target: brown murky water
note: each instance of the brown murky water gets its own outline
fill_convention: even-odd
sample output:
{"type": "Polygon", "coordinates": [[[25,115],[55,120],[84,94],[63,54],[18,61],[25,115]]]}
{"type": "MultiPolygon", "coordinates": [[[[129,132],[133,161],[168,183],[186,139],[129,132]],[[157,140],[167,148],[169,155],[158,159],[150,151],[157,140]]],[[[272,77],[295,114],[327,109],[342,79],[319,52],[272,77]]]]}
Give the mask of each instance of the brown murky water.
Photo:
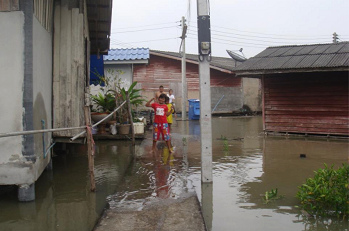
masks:
{"type": "Polygon", "coordinates": [[[163,143],[159,143],[157,156],[151,153],[151,131],[148,131],[147,139],[136,145],[135,152],[137,158],[131,159],[132,151],[129,142],[98,142],[96,148],[95,170],[97,186],[97,193],[89,193],[89,181],[87,173],[87,162],[84,146],[75,145],[68,154],[54,157],[54,172],[45,172],[36,184],[37,201],[31,203],[18,203],[15,195],[10,190],[0,196],[0,230],[92,230],[107,203],[113,208],[128,208],[141,209],[146,202],[161,198],[175,198],[185,191],[196,191],[202,206],[204,218],[209,230],[348,230],[348,221],[339,221],[335,219],[317,220],[305,219],[295,206],[298,202],[295,196],[298,187],[309,177],[313,176],[313,172],[325,164],[339,166],[344,162],[348,162],[348,140],[339,140],[320,138],[265,137],[262,132],[262,124],[261,117],[228,117],[226,118],[213,118],[213,154],[214,168],[212,184],[201,184],[200,165],[200,128],[199,121],[179,121],[173,125],[173,143],[175,147],[175,154],[170,154],[163,143]],[[276,188],[283,195],[281,199],[265,204],[261,194],[276,188]],[[300,158],[300,154],[306,154],[306,158],[300,158]]]}

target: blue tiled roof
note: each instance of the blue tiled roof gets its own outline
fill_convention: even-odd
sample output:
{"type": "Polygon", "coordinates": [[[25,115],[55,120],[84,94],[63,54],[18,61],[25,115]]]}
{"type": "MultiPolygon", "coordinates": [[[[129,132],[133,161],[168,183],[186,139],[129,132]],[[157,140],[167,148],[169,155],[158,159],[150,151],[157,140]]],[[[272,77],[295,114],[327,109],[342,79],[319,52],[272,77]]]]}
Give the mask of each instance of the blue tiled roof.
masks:
{"type": "Polygon", "coordinates": [[[108,51],[108,55],[104,55],[103,57],[104,61],[120,61],[139,60],[145,60],[149,59],[149,48],[133,48],[129,49],[112,49],[108,51]]]}

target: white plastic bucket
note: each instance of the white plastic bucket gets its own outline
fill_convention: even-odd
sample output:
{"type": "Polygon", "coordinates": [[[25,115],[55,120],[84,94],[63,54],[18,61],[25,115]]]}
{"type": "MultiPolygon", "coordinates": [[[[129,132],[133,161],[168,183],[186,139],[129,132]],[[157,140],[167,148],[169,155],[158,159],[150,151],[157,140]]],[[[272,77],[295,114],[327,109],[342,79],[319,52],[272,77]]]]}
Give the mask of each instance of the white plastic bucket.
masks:
{"type": "Polygon", "coordinates": [[[133,123],[134,127],[135,134],[143,134],[144,132],[144,123],[142,122],[135,122],[137,123],[133,123]]]}

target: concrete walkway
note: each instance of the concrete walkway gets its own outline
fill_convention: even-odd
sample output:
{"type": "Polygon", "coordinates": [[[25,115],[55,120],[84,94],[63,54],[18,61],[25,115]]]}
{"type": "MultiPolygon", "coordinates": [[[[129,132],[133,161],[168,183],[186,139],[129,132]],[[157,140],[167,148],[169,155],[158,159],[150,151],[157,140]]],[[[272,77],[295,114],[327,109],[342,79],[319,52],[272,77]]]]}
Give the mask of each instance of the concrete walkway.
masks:
{"type": "MultiPolygon", "coordinates": [[[[179,186],[169,185],[168,179],[169,175],[169,169],[175,168],[182,169],[183,159],[184,153],[187,157],[187,145],[183,145],[183,135],[180,133],[177,121],[173,127],[172,138],[172,144],[177,147],[174,154],[169,154],[164,142],[159,142],[157,146],[159,150],[155,153],[151,153],[152,141],[152,130],[147,131],[145,139],[142,141],[138,150],[143,150],[137,154],[138,161],[142,162],[146,166],[154,166],[150,170],[154,173],[154,177],[157,178],[156,190],[157,196],[153,197],[147,198],[142,205],[126,206],[111,206],[111,208],[106,210],[96,226],[94,231],[132,231],[136,230],[149,231],[177,231],[202,231],[206,230],[200,204],[194,189],[188,188],[188,184],[182,184],[179,186]],[[166,191],[166,188],[176,188],[171,192],[166,191]]],[[[181,182],[187,182],[186,175],[179,172],[175,177],[181,182]]],[[[114,200],[116,204],[122,205],[122,201],[114,200]]],[[[189,139],[192,135],[185,138],[185,140],[189,139]]],[[[139,189],[132,188],[130,191],[139,189]]]]}
{"type": "Polygon", "coordinates": [[[142,231],[187,231],[206,231],[199,202],[195,193],[189,193],[177,199],[160,199],[145,206],[141,211],[131,210],[122,210],[112,209],[106,210],[96,227],[94,231],[142,231]]]}

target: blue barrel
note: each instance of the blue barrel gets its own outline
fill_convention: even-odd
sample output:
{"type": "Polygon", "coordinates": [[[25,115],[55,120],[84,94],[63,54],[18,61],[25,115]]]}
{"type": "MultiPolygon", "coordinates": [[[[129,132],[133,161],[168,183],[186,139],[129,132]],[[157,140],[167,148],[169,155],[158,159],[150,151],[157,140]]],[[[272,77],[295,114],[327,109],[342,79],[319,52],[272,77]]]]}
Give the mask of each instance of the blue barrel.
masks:
{"type": "Polygon", "coordinates": [[[200,100],[196,99],[190,99],[188,100],[189,102],[189,107],[188,116],[190,120],[196,120],[200,119],[200,100]]]}

